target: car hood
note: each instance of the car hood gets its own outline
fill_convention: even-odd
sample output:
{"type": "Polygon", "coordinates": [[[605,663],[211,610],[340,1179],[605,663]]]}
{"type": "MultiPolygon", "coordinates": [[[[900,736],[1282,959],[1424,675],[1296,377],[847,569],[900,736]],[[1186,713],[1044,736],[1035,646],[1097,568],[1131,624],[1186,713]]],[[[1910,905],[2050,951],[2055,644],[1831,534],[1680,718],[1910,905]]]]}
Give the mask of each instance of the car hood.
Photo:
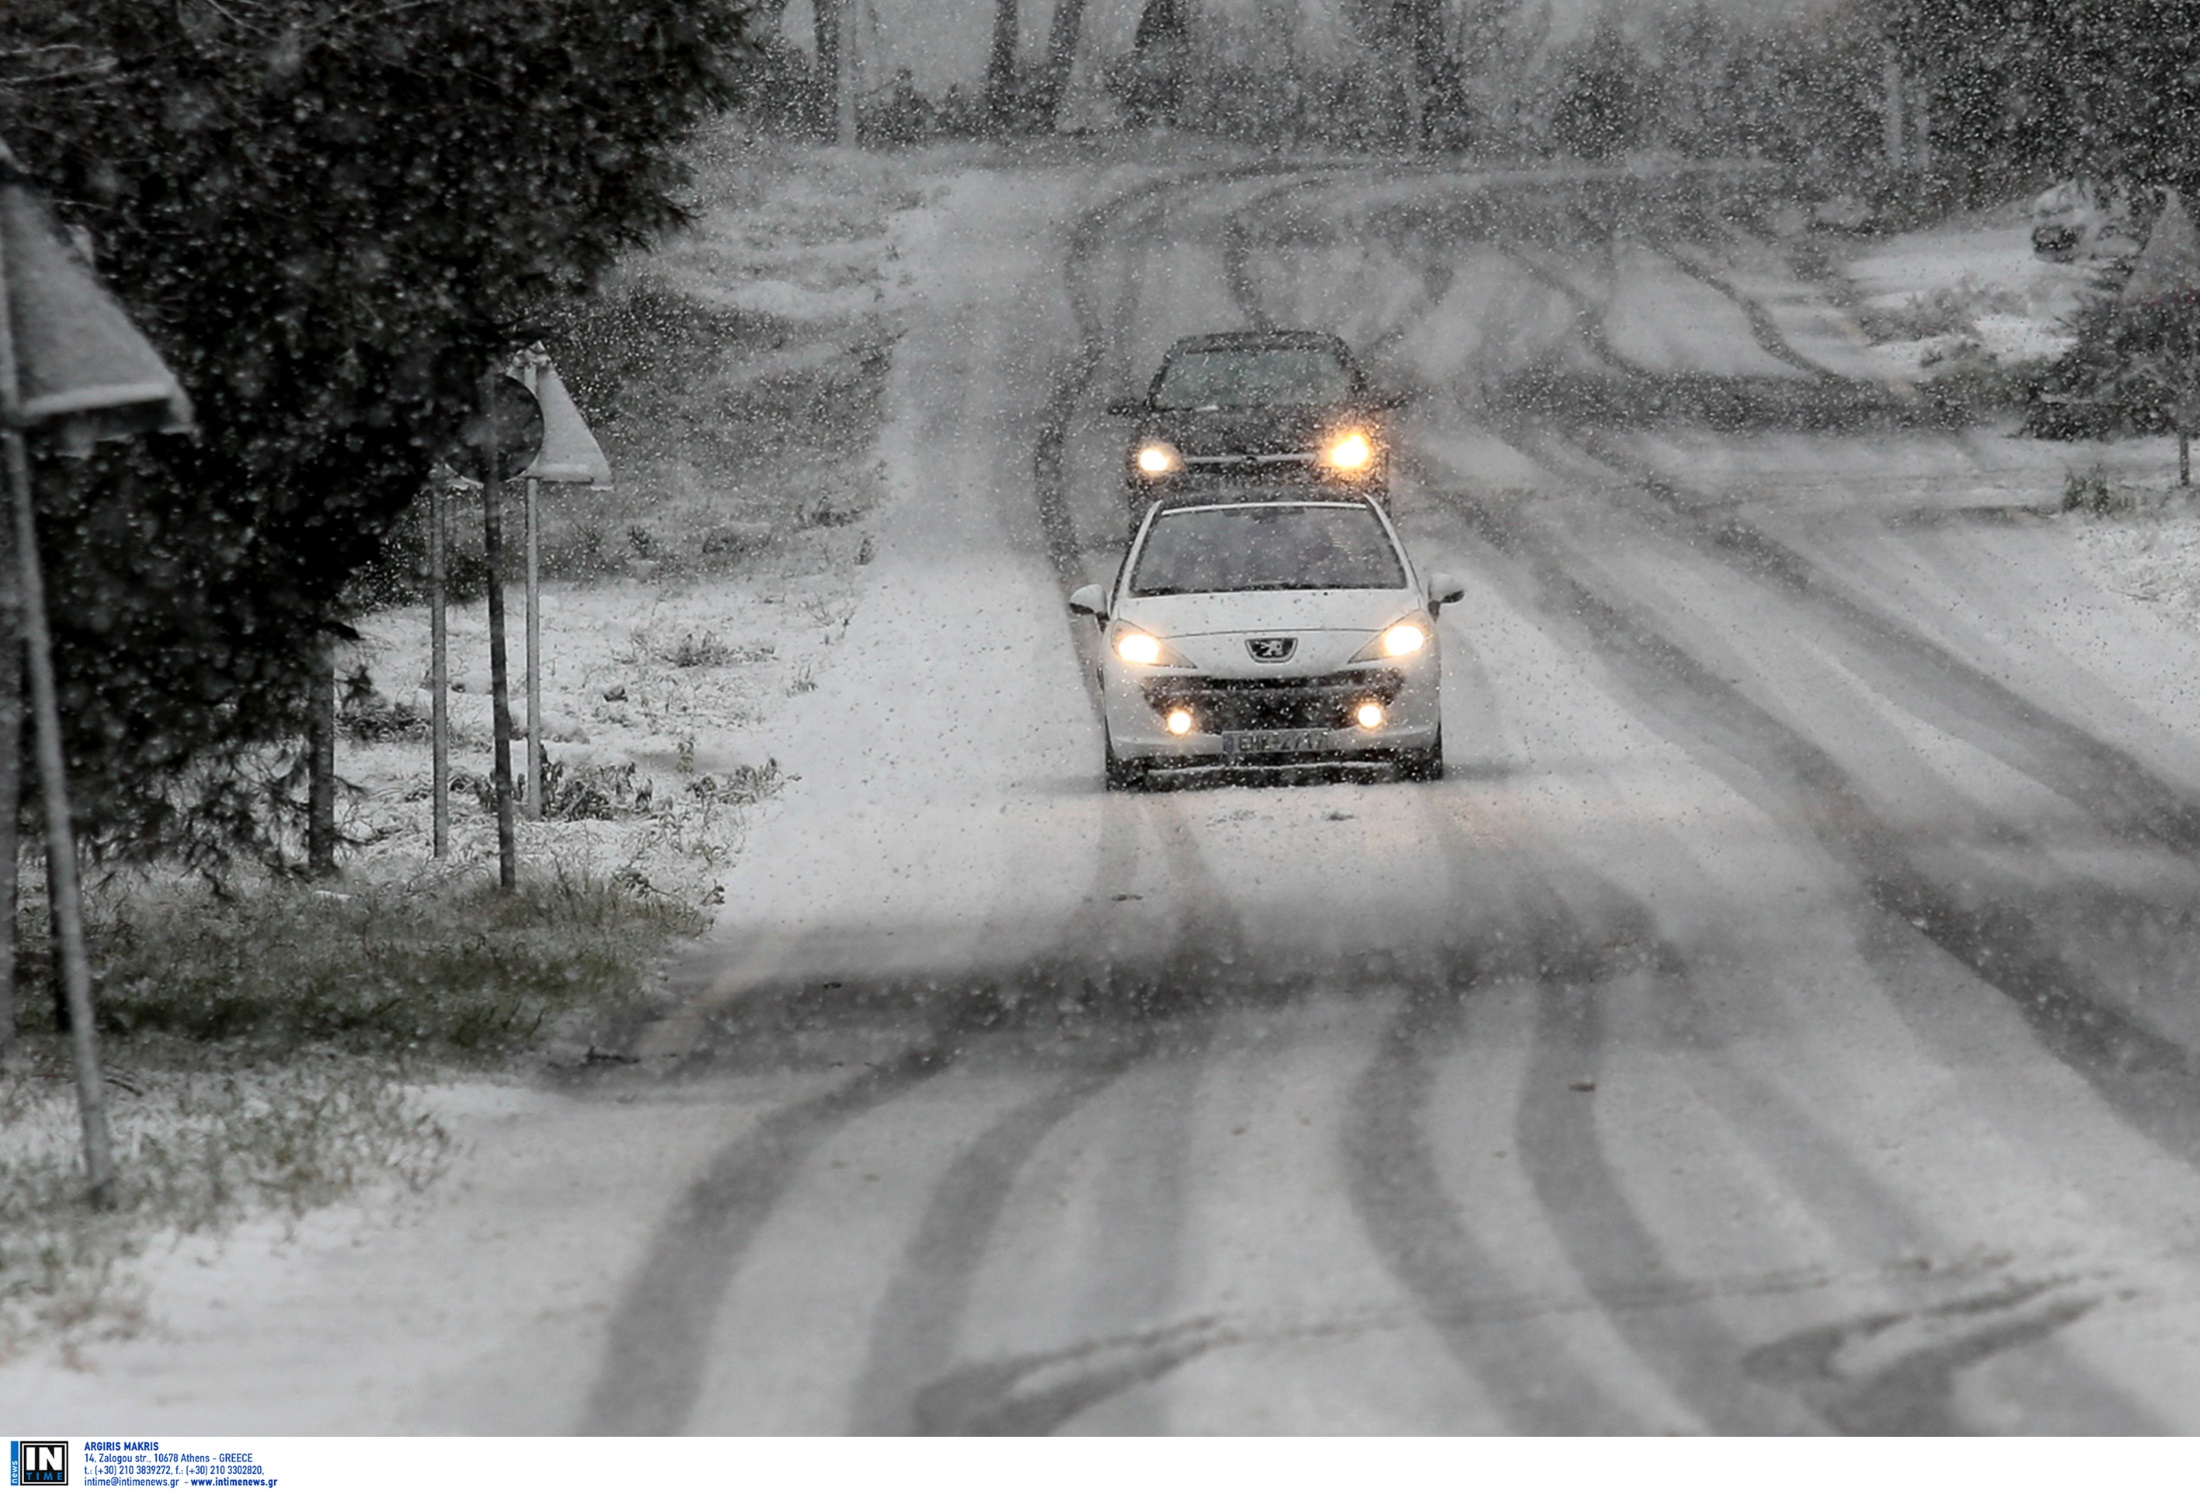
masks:
{"type": "Polygon", "coordinates": [[[1366,423],[1370,416],[1353,405],[1325,405],[1213,410],[1159,411],[1148,417],[1145,434],[1167,440],[1187,457],[1230,454],[1279,454],[1305,452],[1316,448],[1324,435],[1344,425],[1366,423]]]}
{"type": "Polygon", "coordinates": [[[1193,666],[1214,673],[1238,674],[1326,672],[1343,666],[1376,633],[1424,604],[1417,590],[1384,590],[1247,592],[1132,598],[1125,603],[1119,619],[1163,638],[1193,666]],[[1289,637],[1299,639],[1287,664],[1255,664],[1243,643],[1249,637],[1289,637]]]}

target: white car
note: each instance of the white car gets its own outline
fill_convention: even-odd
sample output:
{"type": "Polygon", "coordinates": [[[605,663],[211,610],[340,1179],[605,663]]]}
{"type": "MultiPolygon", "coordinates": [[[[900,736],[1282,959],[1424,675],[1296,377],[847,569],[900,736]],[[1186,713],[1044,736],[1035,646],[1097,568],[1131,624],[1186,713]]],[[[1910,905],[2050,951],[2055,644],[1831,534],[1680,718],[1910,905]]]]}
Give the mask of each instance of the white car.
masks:
{"type": "Polygon", "coordinates": [[[1148,512],[1111,587],[1088,585],[1071,594],[1069,606],[1098,622],[1108,787],[1141,787],[1155,769],[1225,773],[1339,762],[1389,766],[1402,778],[1430,781],[1443,775],[1437,614],[1464,589],[1445,575],[1419,576],[1387,515],[1368,498],[1323,495],[1301,488],[1166,499],[1148,512]]]}

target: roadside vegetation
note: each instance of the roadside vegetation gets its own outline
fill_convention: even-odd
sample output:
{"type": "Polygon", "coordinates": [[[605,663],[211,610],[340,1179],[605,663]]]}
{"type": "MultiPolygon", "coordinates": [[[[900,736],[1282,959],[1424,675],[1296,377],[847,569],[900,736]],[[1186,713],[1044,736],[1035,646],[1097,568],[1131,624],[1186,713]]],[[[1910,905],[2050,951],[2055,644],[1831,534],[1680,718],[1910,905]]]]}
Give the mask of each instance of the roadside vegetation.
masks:
{"type": "MultiPolygon", "coordinates": [[[[707,926],[749,813],[778,793],[790,775],[768,750],[771,712],[814,687],[854,609],[878,482],[873,449],[898,312],[889,218],[923,200],[924,173],[838,159],[801,142],[755,138],[737,117],[704,127],[685,201],[700,225],[616,266],[598,292],[572,306],[550,344],[615,467],[615,491],[556,496],[548,510],[554,591],[546,672],[557,713],[542,822],[521,822],[524,875],[516,896],[495,889],[486,699],[469,689],[484,663],[477,521],[455,526],[475,581],[453,613],[453,858],[429,858],[424,616],[407,528],[361,576],[339,718],[344,870],[333,882],[302,879],[294,824],[215,863],[108,855],[93,894],[91,935],[122,1187],[113,1211],[94,1211],[83,1199],[73,1089],[46,975],[42,890],[27,885],[19,925],[19,1041],[0,1088],[0,1355],[38,1339],[88,1346],[146,1326],[139,1256],[258,1217],[295,1217],[350,1196],[427,1187],[451,1157],[435,1089],[450,1081],[506,1081],[607,1056],[613,1030],[651,1004],[664,958],[707,926]],[[728,308],[721,285],[743,288],[757,303],[728,308]]],[[[278,740],[248,761],[274,795],[292,779],[297,744],[278,740]]]]}
{"type": "Polygon", "coordinates": [[[585,1061],[587,1036],[641,1006],[666,941],[700,930],[697,910],[580,874],[549,873],[504,896],[482,872],[423,871],[406,877],[353,875],[339,892],[291,881],[213,889],[142,880],[105,886],[92,900],[92,936],[101,956],[98,1000],[119,1153],[116,1205],[95,1210],[82,1189],[76,1116],[63,1036],[43,982],[43,919],[22,918],[26,1001],[19,1049],[0,1076],[0,1355],[39,1337],[83,1344],[144,1324],[132,1261],[155,1241],[219,1231],[249,1216],[299,1216],[365,1188],[418,1190],[440,1174],[451,1140],[422,1089],[463,1073],[494,1073],[559,1030],[585,1061]]]}
{"type": "MultiPolygon", "coordinates": [[[[373,49],[313,59],[388,23],[395,65],[435,39],[394,10],[270,0],[212,12],[33,6],[24,23],[51,32],[46,50],[0,56],[0,132],[91,232],[103,271],[199,396],[201,440],[39,471],[49,528],[98,540],[57,568],[57,606],[76,620],[61,660],[76,707],[98,1014],[120,1177],[112,1208],[84,1199],[74,1089],[46,972],[46,923],[35,855],[24,866],[12,1035],[0,1028],[0,1355],[53,1339],[71,1350],[142,1325],[140,1256],[237,1223],[430,1184],[451,1156],[437,1088],[581,1063],[654,996],[664,958],[706,927],[748,815],[790,778],[767,746],[770,712],[813,688],[851,614],[877,492],[875,434],[897,321],[889,217],[921,200],[904,171],[754,132],[738,111],[742,7],[471,1],[454,20],[508,46],[496,81],[558,95],[543,134],[508,140],[533,192],[579,166],[541,153],[582,150],[594,108],[625,144],[590,160],[620,177],[582,223],[429,213],[349,177],[347,211],[395,214],[385,257],[301,275],[289,203],[315,126],[265,114],[273,99],[316,96],[400,163],[456,149],[453,168],[501,169],[499,150],[464,121],[481,100],[437,91],[451,118],[374,111],[373,49]],[[463,676],[453,697],[453,857],[430,859],[419,493],[473,386],[474,347],[526,338],[547,343],[614,465],[615,490],[548,495],[545,567],[555,586],[547,679],[568,690],[542,771],[546,816],[524,825],[518,893],[495,888],[486,699],[463,676]],[[305,878],[301,725],[316,636],[339,634],[341,873],[305,878]],[[157,220],[158,182],[234,152],[219,235],[195,238],[157,220]],[[166,139],[132,111],[202,65],[191,128],[166,139]],[[402,286],[471,278],[481,296],[379,321],[402,286]],[[251,50],[257,25],[294,22],[307,62],[251,50]],[[586,55],[588,79],[527,63],[586,55]],[[179,689],[221,708],[170,710],[179,689]]],[[[454,668],[481,668],[479,497],[456,484],[454,668]]]]}

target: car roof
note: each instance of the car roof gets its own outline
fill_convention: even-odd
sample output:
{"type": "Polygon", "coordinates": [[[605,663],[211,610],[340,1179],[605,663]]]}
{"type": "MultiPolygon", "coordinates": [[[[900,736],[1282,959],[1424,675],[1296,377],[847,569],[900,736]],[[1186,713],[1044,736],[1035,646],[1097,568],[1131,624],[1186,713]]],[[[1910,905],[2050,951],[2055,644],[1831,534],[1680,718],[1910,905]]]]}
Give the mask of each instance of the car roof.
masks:
{"type": "Polygon", "coordinates": [[[1327,506],[1366,508],[1374,507],[1370,498],[1360,494],[1316,489],[1302,483],[1294,486],[1273,485],[1210,486],[1167,493],[1157,498],[1155,505],[1170,511],[1267,505],[1327,506]]]}
{"type": "Polygon", "coordinates": [[[1273,329],[1210,333],[1181,338],[1170,347],[1167,357],[1184,352],[1294,347],[1316,347],[1337,353],[1350,360],[1350,348],[1341,338],[1331,333],[1311,330],[1280,330],[1273,329]]]}

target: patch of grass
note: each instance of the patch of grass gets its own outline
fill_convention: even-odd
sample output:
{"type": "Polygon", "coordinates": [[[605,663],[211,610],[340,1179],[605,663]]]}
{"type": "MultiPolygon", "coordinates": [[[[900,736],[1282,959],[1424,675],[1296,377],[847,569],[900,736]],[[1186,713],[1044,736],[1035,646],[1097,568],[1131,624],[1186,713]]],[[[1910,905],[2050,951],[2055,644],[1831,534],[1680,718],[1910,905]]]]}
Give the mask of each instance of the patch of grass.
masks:
{"type": "Polygon", "coordinates": [[[1975,334],[1977,317],[1992,314],[2021,314],[2027,309],[2023,295],[2005,287],[1983,286],[1966,277],[1955,286],[1944,286],[1912,295],[1897,306],[1858,306],[1855,314],[1860,324],[1875,342],[1912,341],[1958,334],[1975,334]]]}
{"type": "MultiPolygon", "coordinates": [[[[637,780],[636,768],[630,762],[567,766],[545,756],[541,764],[543,779],[543,816],[552,821],[613,820],[650,811],[654,794],[648,779],[637,780]]],[[[525,797],[526,781],[523,777],[518,785],[518,796],[525,797]]]]}
{"type": "Polygon", "coordinates": [[[451,1137],[380,1061],[332,1055],[278,1066],[119,1068],[108,1092],[118,1168],[114,1206],[95,1210],[86,1199],[78,1156],[79,1133],[73,1093],[57,1043],[31,1042],[31,1058],[0,1079],[0,1358],[41,1335],[72,1344],[89,1335],[129,1335],[145,1321],[130,1262],[157,1231],[184,1236],[220,1229],[253,1212],[275,1211],[295,1217],[366,1184],[389,1182],[417,1192],[441,1173],[451,1137]]]}
{"type": "Polygon", "coordinates": [[[762,802],[776,794],[785,783],[785,775],[774,757],[759,766],[743,764],[734,766],[722,774],[706,774],[687,783],[687,791],[698,799],[721,805],[746,806],[762,802]]]}
{"type": "Polygon", "coordinates": [[[2081,512],[2100,517],[2132,512],[2137,506],[2135,495],[2110,479],[2103,467],[2096,465],[2084,471],[2073,470],[2067,474],[2061,504],[2062,512],[2081,512]]]}
{"type": "Polygon", "coordinates": [[[745,644],[729,642],[713,632],[683,632],[676,637],[643,627],[631,634],[629,649],[622,661],[633,663],[653,662],[679,669],[719,667],[768,661],[776,655],[775,644],[745,644]]]}
{"type": "Polygon", "coordinates": [[[200,887],[106,886],[88,909],[119,1183],[113,1208],[95,1211],[83,1194],[77,1116],[66,1043],[40,979],[46,957],[44,918],[24,914],[20,1050],[0,1070],[0,1358],[32,1339],[76,1343],[139,1330],[145,1319],[132,1261],[154,1238],[217,1231],[251,1215],[301,1215],[371,1184],[423,1189],[444,1166],[451,1138],[409,1085],[494,1066],[562,1021],[609,1021],[644,1001],[655,958],[672,939],[701,931],[706,915],[615,879],[551,873],[505,896],[479,871],[354,885],[339,893],[283,881],[217,893],[200,887]]]}
{"type": "MultiPolygon", "coordinates": [[[[281,1056],[308,1049],[475,1065],[523,1046],[564,1016],[581,1011],[613,1015],[642,1001],[653,957],[669,940],[701,931],[705,920],[695,910],[623,889],[606,880],[562,873],[527,881],[509,896],[480,874],[433,875],[339,892],[277,882],[227,896],[184,888],[100,898],[91,931],[99,968],[97,999],[103,1029],[142,1040],[159,1037],[222,1047],[220,1060],[281,1056]]],[[[27,1030],[51,1020],[50,999],[33,989],[24,1000],[27,1030]]],[[[26,942],[43,941],[26,920],[26,942]]]]}

